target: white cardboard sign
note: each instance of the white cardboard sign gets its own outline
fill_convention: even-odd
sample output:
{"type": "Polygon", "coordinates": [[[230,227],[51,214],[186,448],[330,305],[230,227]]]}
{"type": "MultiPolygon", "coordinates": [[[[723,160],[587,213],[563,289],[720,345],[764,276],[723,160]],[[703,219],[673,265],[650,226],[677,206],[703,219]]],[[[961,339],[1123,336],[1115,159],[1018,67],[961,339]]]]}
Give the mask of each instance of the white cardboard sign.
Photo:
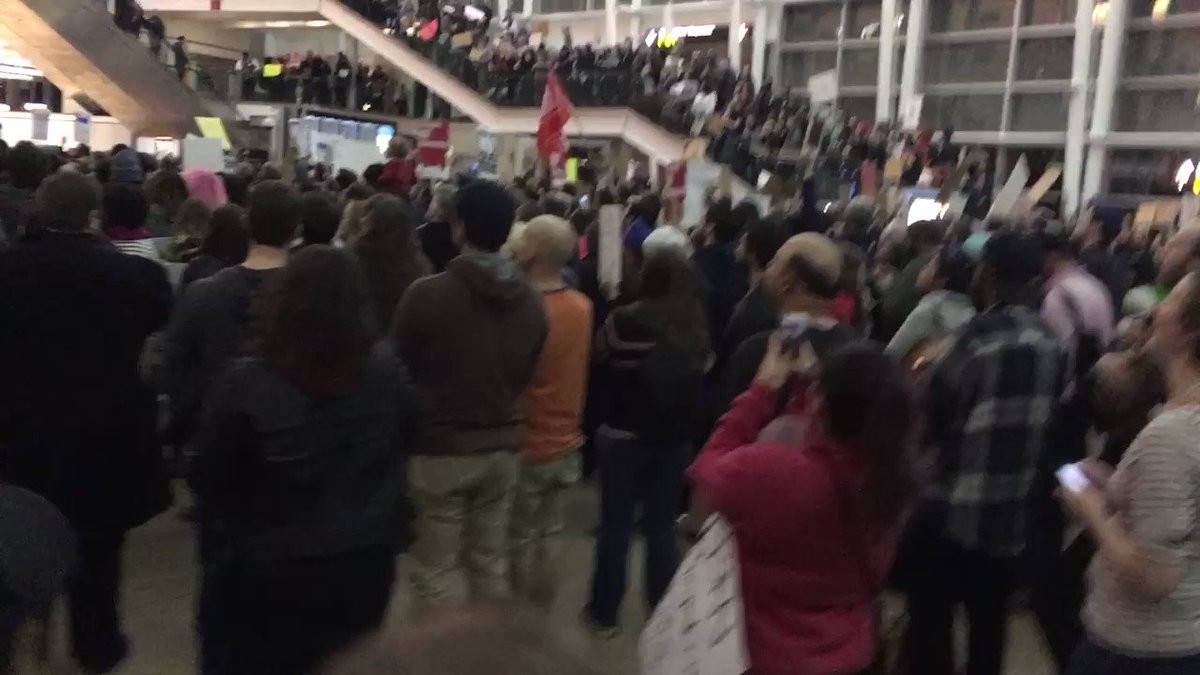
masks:
{"type": "Polygon", "coordinates": [[[642,634],[639,648],[642,675],[743,675],[750,667],[746,646],[744,618],[734,531],[720,515],[713,515],[705,524],[698,542],[685,557],[677,573],[642,634]]]}

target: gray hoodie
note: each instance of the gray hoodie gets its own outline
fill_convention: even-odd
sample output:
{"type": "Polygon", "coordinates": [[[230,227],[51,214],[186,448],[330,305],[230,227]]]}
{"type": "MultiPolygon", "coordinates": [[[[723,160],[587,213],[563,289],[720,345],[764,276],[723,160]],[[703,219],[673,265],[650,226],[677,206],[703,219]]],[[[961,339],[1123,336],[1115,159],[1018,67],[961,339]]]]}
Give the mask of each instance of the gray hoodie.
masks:
{"type": "Polygon", "coordinates": [[[886,352],[901,359],[923,342],[941,337],[956,331],[974,316],[975,310],[970,298],[965,294],[944,290],[936,290],[925,295],[903,323],[886,348],[886,352]]]}

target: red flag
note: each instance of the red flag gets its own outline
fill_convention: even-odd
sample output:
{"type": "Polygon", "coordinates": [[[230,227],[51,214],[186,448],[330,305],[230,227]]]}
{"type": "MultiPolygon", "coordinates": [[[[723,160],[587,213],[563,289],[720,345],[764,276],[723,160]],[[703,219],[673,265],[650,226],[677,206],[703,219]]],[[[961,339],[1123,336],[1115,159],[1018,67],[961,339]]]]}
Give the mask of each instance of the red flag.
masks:
{"type": "Polygon", "coordinates": [[[418,163],[423,166],[432,166],[445,167],[449,136],[449,123],[446,119],[439,124],[429,129],[425,135],[418,143],[418,163]]]}
{"type": "Polygon", "coordinates": [[[422,25],[418,32],[418,36],[421,40],[430,41],[437,37],[439,29],[439,18],[433,18],[422,25]]]}
{"type": "Polygon", "coordinates": [[[555,72],[551,69],[546,85],[537,132],[537,147],[539,156],[546,160],[550,160],[560,165],[566,161],[567,145],[563,132],[566,125],[573,113],[570,100],[555,72]]]}

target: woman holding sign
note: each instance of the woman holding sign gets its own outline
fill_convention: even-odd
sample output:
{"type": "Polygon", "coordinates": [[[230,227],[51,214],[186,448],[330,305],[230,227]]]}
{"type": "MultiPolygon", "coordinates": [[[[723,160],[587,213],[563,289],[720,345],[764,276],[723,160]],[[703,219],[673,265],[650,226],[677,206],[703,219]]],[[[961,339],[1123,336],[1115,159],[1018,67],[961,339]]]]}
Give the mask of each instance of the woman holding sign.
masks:
{"type": "Polygon", "coordinates": [[[912,432],[913,404],[907,384],[896,363],[876,347],[854,343],[824,358],[817,374],[815,354],[808,342],[798,346],[779,334],[773,336],[754,384],[733,403],[688,473],[695,484],[698,515],[720,512],[733,528],[737,540],[749,656],[753,675],[837,674],[866,672],[875,661],[877,641],[876,597],[889,571],[904,522],[915,495],[915,474],[906,443],[912,432]],[[781,402],[785,387],[796,394],[781,402]]]}

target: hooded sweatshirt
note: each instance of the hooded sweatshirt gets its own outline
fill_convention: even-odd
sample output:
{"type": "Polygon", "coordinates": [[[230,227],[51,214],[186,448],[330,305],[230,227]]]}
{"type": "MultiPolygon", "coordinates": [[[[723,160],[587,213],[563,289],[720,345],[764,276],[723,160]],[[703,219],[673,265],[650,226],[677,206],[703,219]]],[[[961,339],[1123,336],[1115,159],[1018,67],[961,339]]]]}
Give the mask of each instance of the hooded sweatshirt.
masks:
{"type": "Polygon", "coordinates": [[[970,298],[964,294],[945,290],[936,290],[925,295],[904,322],[887,346],[885,351],[899,358],[904,358],[916,347],[928,340],[941,338],[956,331],[968,322],[975,314],[975,309],[970,298]]]}
{"type": "Polygon", "coordinates": [[[446,272],[419,280],[408,289],[398,306],[391,331],[400,356],[410,368],[421,394],[422,432],[414,449],[414,454],[456,456],[518,450],[520,443],[521,395],[532,378],[548,329],[540,295],[522,279],[512,262],[498,254],[464,255],[449,262],[446,272]]]}

